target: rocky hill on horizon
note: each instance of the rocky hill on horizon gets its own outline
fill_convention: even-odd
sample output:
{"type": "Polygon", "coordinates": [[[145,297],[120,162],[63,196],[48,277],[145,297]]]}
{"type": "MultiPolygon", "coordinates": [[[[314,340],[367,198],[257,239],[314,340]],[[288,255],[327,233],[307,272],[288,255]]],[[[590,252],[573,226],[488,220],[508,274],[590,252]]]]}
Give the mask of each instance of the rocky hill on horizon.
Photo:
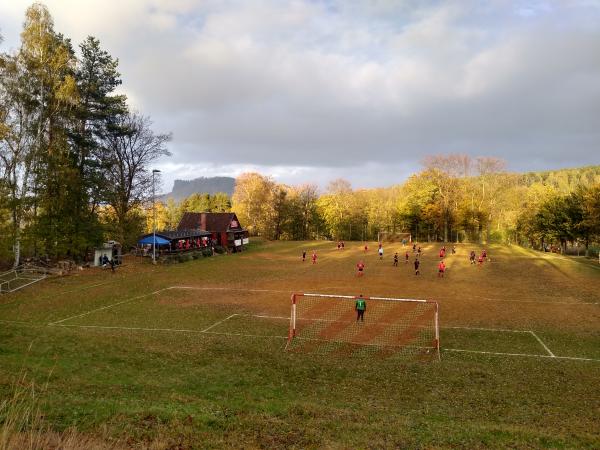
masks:
{"type": "Polygon", "coordinates": [[[173,187],[171,192],[160,196],[164,199],[172,198],[176,201],[180,201],[195,193],[207,193],[212,195],[221,192],[225,193],[231,197],[234,191],[235,179],[231,177],[201,177],[191,180],[175,180],[173,187]]]}

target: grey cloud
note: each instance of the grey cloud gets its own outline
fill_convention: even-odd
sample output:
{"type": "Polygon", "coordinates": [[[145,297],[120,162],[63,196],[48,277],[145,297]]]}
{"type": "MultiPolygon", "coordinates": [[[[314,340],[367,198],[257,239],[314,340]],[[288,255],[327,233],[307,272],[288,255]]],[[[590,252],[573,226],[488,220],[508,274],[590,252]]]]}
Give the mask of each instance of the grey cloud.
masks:
{"type": "Polygon", "coordinates": [[[80,3],[48,1],[58,28],[76,41],[95,33],[120,61],[126,90],[137,108],[153,117],[157,131],[174,131],[170,170],[181,173],[182,164],[221,173],[240,167],[257,168],[287,181],[318,173],[317,178],[345,176],[362,185],[375,185],[409,172],[425,154],[458,151],[475,155],[490,154],[505,158],[514,171],[600,163],[600,8],[588,1],[519,2],[423,1],[297,1],[217,2],[133,0],[121,11],[117,1],[80,3]],[[121,14],[117,21],[109,18],[121,14]]]}

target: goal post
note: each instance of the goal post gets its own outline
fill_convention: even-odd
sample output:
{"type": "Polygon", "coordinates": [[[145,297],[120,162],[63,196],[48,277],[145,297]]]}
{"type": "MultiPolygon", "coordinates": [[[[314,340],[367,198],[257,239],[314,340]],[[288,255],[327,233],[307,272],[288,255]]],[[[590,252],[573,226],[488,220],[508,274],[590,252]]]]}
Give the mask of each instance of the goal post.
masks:
{"type": "Polygon", "coordinates": [[[439,316],[439,307],[437,302],[429,300],[347,295],[308,293],[294,293],[291,297],[291,310],[287,349],[306,350],[320,352],[334,352],[388,355],[397,354],[430,355],[440,357],[439,316]],[[364,300],[365,310],[363,314],[358,314],[356,301],[360,298],[364,300]]]}
{"type": "Polygon", "coordinates": [[[412,237],[411,233],[407,232],[399,232],[383,231],[379,231],[378,234],[378,242],[384,242],[393,243],[400,242],[407,243],[412,243],[412,237]]]}

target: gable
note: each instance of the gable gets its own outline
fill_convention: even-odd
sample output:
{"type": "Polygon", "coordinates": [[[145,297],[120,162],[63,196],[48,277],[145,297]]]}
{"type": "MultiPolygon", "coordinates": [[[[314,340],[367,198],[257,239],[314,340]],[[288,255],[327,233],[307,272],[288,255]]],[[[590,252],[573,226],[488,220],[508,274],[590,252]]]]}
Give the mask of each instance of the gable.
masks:
{"type": "Polygon", "coordinates": [[[231,229],[239,230],[243,229],[235,213],[189,213],[184,213],[184,214],[178,226],[178,230],[182,230],[199,229],[212,232],[225,232],[231,229]]]}

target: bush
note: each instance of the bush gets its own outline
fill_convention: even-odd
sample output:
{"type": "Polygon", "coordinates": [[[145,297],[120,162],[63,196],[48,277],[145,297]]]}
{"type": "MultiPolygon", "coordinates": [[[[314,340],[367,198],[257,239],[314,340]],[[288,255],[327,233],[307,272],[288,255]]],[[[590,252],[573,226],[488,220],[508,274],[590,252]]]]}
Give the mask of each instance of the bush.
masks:
{"type": "Polygon", "coordinates": [[[212,256],[212,252],[210,248],[206,248],[202,250],[201,253],[204,257],[208,257],[212,256]]]}
{"type": "Polygon", "coordinates": [[[202,257],[202,253],[199,251],[195,251],[191,253],[191,255],[194,260],[198,259],[202,257]]]}
{"type": "Polygon", "coordinates": [[[503,232],[495,230],[490,233],[489,238],[489,242],[487,243],[501,243],[506,241],[506,239],[503,232]]]}
{"type": "Polygon", "coordinates": [[[166,265],[171,264],[175,264],[179,262],[177,258],[177,255],[167,255],[163,257],[162,257],[159,262],[166,265]]]}
{"type": "Polygon", "coordinates": [[[178,261],[182,263],[185,262],[187,262],[193,260],[193,258],[191,254],[189,253],[183,253],[178,255],[178,261]]]}
{"type": "Polygon", "coordinates": [[[219,254],[222,254],[226,252],[226,249],[222,246],[218,245],[214,247],[215,252],[219,254]]]}

